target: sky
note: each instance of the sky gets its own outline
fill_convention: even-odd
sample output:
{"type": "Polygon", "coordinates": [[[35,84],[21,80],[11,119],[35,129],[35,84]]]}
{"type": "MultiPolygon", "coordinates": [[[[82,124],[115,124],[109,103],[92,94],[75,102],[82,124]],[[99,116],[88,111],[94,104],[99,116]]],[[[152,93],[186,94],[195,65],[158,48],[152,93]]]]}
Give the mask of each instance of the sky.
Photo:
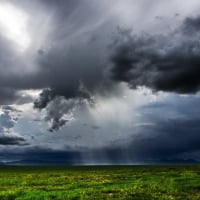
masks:
{"type": "Polygon", "coordinates": [[[27,161],[78,164],[112,164],[160,162],[178,160],[186,161],[191,160],[200,161],[200,92],[200,0],[151,0],[93,0],[37,0],[33,1],[21,0],[0,0],[0,162],[27,161]]]}

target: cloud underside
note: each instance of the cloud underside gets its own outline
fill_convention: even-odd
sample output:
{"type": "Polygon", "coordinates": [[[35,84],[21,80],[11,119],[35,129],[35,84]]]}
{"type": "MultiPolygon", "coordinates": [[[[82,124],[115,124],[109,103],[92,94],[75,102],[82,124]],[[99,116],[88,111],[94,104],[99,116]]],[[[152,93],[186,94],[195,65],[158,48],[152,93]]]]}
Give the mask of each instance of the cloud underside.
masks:
{"type": "Polygon", "coordinates": [[[1,134],[0,139],[0,145],[14,145],[21,146],[28,145],[28,142],[22,137],[14,136],[10,135],[12,136],[7,135],[3,135],[3,137],[1,134]]]}
{"type": "Polygon", "coordinates": [[[186,18],[181,25],[174,30],[168,33],[151,35],[146,33],[139,35],[132,33],[129,31],[119,31],[121,36],[114,42],[114,52],[111,58],[113,65],[111,70],[113,79],[117,81],[123,81],[128,83],[131,88],[137,88],[137,86],[145,86],[157,91],[163,91],[181,93],[194,93],[199,91],[200,81],[199,77],[200,71],[200,62],[199,51],[200,53],[199,42],[200,36],[199,32],[200,28],[200,17],[194,18],[186,18]]]}

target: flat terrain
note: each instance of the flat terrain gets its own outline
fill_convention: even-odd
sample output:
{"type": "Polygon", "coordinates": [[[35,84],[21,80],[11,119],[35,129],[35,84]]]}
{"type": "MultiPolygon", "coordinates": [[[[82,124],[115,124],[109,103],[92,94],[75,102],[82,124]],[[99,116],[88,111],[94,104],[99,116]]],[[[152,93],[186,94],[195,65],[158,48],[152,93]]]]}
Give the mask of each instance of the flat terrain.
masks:
{"type": "Polygon", "coordinates": [[[50,200],[83,199],[121,199],[156,199],[160,200],[165,199],[172,199],[189,200],[200,199],[200,165],[176,166],[169,166],[87,166],[81,167],[57,166],[47,167],[43,166],[39,167],[5,166],[0,167],[0,200],[25,200],[43,200],[41,199],[50,200]]]}

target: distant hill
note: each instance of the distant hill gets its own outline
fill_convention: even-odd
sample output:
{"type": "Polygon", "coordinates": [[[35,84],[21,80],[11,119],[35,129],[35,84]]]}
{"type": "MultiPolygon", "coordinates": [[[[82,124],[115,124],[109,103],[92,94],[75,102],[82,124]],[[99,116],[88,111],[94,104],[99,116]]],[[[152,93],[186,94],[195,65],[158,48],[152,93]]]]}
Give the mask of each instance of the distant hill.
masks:
{"type": "Polygon", "coordinates": [[[120,164],[127,165],[125,164],[131,165],[129,164],[138,165],[146,165],[173,164],[196,164],[200,163],[200,162],[194,159],[179,159],[175,158],[177,159],[166,159],[150,160],[136,161],[127,163],[113,162],[112,163],[106,162],[101,162],[95,163],[95,162],[90,162],[82,163],[77,160],[78,161],[73,160],[61,159],[57,160],[49,159],[25,159],[9,161],[0,161],[0,165],[58,165],[56,164],[61,165],[63,164],[66,165],[78,164],[77,165],[85,164],[84,165],[90,164],[89,165],[92,163],[94,165],[100,165],[102,164],[107,165],[111,164],[116,165],[122,165],[120,164]]]}

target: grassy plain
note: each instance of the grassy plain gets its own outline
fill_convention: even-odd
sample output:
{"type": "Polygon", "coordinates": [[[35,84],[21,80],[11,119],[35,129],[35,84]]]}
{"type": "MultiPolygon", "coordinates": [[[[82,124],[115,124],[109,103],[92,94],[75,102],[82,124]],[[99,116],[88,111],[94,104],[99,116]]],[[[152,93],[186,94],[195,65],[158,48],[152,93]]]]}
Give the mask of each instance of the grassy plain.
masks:
{"type": "Polygon", "coordinates": [[[118,199],[122,200],[135,199],[153,199],[162,200],[166,199],[195,200],[200,199],[200,165],[176,166],[177,165],[171,166],[84,166],[80,167],[76,166],[69,167],[69,166],[40,166],[34,167],[26,166],[0,166],[0,200],[56,200],[79,199],[118,199]]]}

